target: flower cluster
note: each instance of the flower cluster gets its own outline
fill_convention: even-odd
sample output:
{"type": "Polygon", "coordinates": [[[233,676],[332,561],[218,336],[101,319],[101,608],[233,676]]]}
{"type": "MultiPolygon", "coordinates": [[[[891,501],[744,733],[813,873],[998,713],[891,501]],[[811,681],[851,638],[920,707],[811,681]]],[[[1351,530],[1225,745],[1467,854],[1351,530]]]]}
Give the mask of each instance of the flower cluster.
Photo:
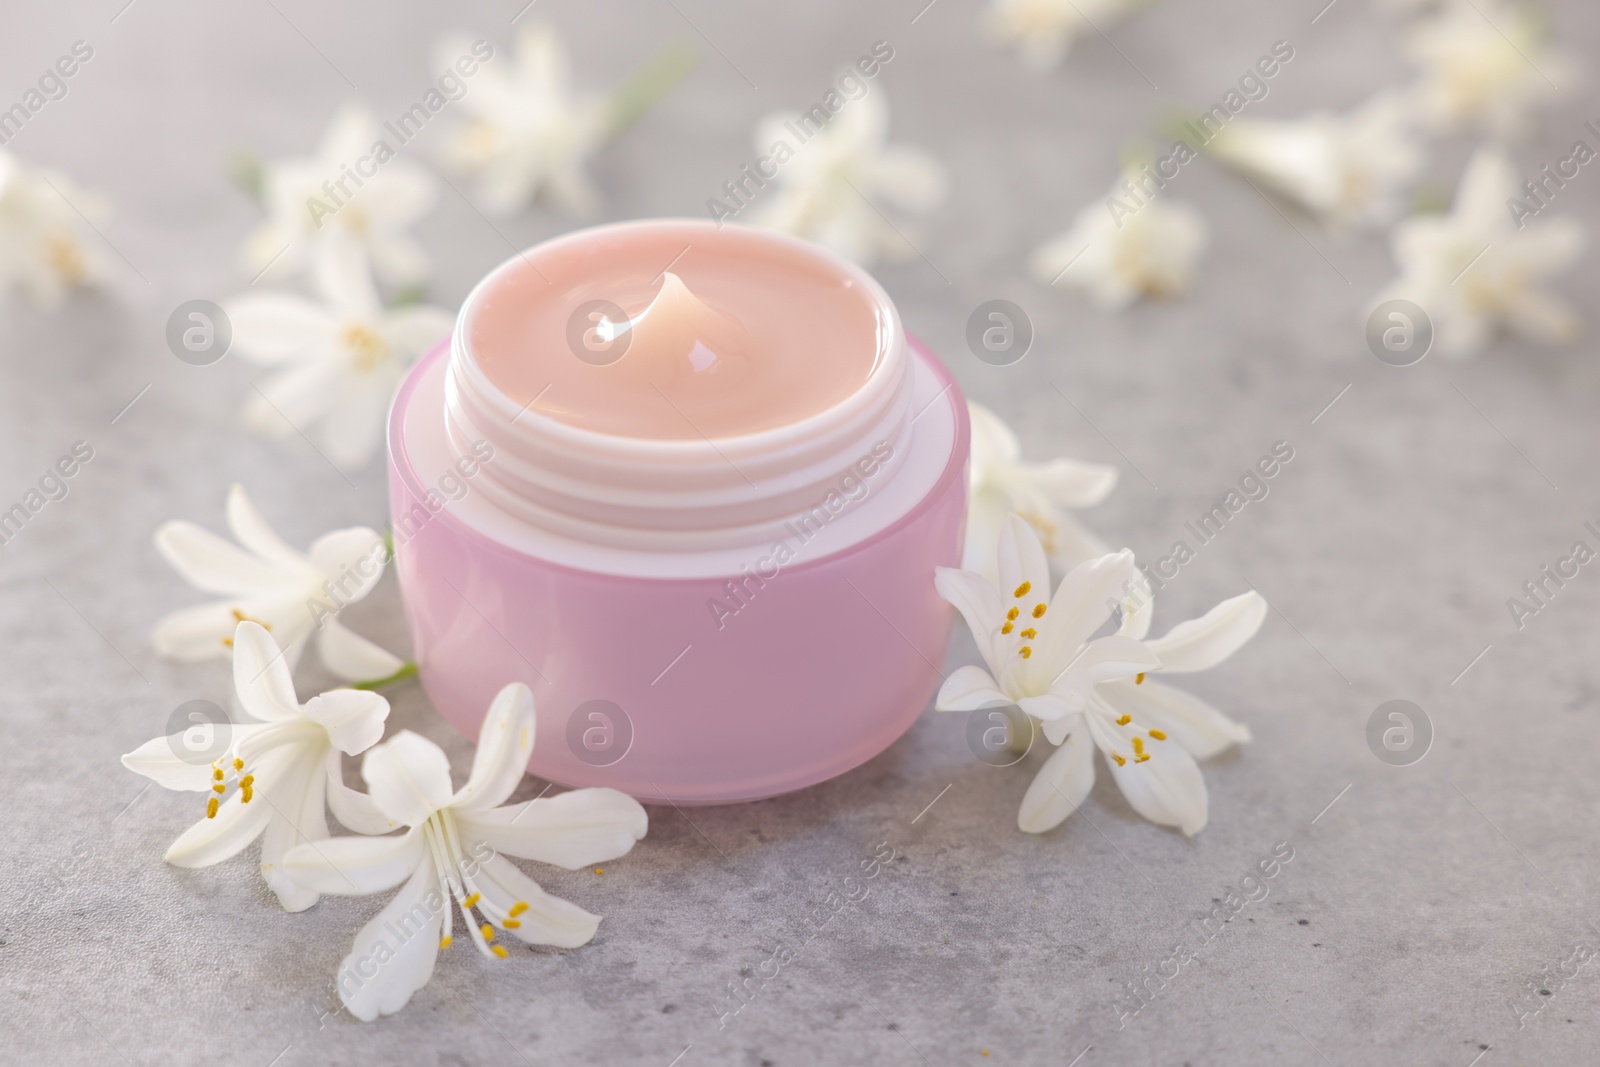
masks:
{"type": "MultiPolygon", "coordinates": [[[[1578,315],[1535,284],[1570,267],[1586,243],[1583,227],[1570,217],[1528,221],[1565,182],[1549,173],[1520,183],[1502,147],[1482,147],[1468,164],[1449,215],[1405,214],[1426,164],[1429,137],[1478,133],[1503,142],[1525,131],[1538,105],[1550,101],[1571,78],[1572,63],[1554,47],[1540,18],[1511,0],[1399,0],[1389,5],[1408,20],[1403,47],[1416,75],[1342,112],[1318,110],[1293,120],[1241,114],[1269,93],[1268,79],[1295,51],[1283,40],[1212,109],[1185,124],[1174,153],[1154,167],[1127,167],[1106,197],[1082,209],[1068,231],[1044,244],[1033,254],[1032,273],[1044,284],[1078,288],[1103,309],[1124,310],[1143,297],[1171,297],[1188,289],[1207,242],[1207,225],[1193,206],[1169,199],[1166,187],[1186,162],[1204,153],[1250,182],[1258,193],[1275,195],[1337,234],[1393,228],[1392,247],[1401,275],[1373,304],[1402,297],[1421,307],[1433,324],[1435,345],[1444,356],[1471,355],[1502,330],[1553,343],[1571,341],[1580,332],[1578,315]]],[[[1041,0],[993,0],[988,12],[991,29],[1004,40],[1015,41],[1033,66],[1055,65],[1075,38],[1138,5],[1134,0],[1099,0],[1094,4],[1041,0]]],[[[1584,163],[1597,149],[1580,141],[1584,163]]]]}
{"type": "Polygon", "coordinates": [[[1053,828],[1075,811],[1094,783],[1094,749],[1103,752],[1111,774],[1131,806],[1148,820],[1194,835],[1208,820],[1207,793],[1197,763],[1251,737],[1248,730],[1191,694],[1147,679],[1149,675],[1197,672],[1219,664],[1254,636],[1266,616],[1266,602],[1254,591],[1226,600],[1200,618],[1182,623],[1157,640],[1148,638],[1153,608],[1153,594],[1127,550],[1080,563],[1052,589],[1046,553],[1031,525],[1014,514],[1004,521],[998,548],[998,584],[976,572],[939,568],[935,582],[940,595],[961,612],[985,665],[960,667],[949,675],[936,698],[937,710],[965,712],[1016,705],[1055,747],[1026,793],[1017,819],[1021,830],[1037,833],[1053,828]],[[1093,636],[1118,609],[1122,620],[1115,634],[1093,636]]]}
{"type": "Polygon", "coordinates": [[[451,945],[455,911],[478,950],[489,958],[507,959],[500,931],[527,944],[574,948],[591,940],[601,918],[547,893],[505,857],[512,856],[573,869],[625,855],[648,830],[647,814],[635,800],[612,789],[582,789],[507,806],[533,754],[536,721],[531,691],[517,682],[498,694],[485,717],[469,780],[452,793],[448,760],[438,745],[406,730],[379,744],[390,708],[382,695],[351,689],[332,689],[302,704],[296,695],[287,658],[262,625],[240,621],[231,639],[235,695],[246,722],[210,724],[210,741],[193,744],[187,732],[156,738],[123,757],[124,765],[168,789],[205,794],[204,815],[167,850],[166,861],[182,868],[206,867],[232,858],[259,839],[259,871],[286,911],[303,912],[324,894],[369,895],[403,888],[359,933],[337,976],[339,995],[354,1017],[366,1021],[398,1011],[430,979],[438,953],[451,945]],[[345,786],[341,755],[363,755],[364,794],[345,786]],[[362,836],[330,837],[326,817],[330,809],[340,824],[362,836]]]}

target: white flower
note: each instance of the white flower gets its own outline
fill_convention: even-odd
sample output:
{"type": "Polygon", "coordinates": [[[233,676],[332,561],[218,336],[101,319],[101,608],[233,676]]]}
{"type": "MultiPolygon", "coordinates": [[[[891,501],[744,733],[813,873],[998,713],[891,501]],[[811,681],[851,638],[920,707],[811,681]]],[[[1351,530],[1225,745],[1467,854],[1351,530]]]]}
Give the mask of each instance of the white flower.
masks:
{"type": "Polygon", "coordinates": [[[1576,78],[1573,64],[1562,54],[1551,49],[1541,19],[1529,9],[1509,6],[1496,0],[1450,0],[1434,14],[1416,23],[1409,35],[1405,51],[1421,68],[1421,76],[1412,91],[1420,113],[1433,127],[1449,131],[1475,127],[1504,137],[1517,133],[1534,107],[1561,94],[1558,87],[1576,78]]]}
{"type": "Polygon", "coordinates": [[[612,789],[590,788],[502,807],[524,775],[534,744],[535,718],[531,691],[519,682],[500,691],[485,718],[468,784],[452,794],[447,756],[429,740],[405,730],[372,750],[363,761],[362,773],[376,807],[408,830],[400,836],[337,839],[293,850],[284,862],[295,879],[329,894],[370,895],[401,886],[400,892],[357,934],[352,950],[340,965],[337,983],[341,999],[354,1016],[365,1021],[398,1011],[430,979],[438,953],[452,943],[453,909],[459,907],[466,930],[481,953],[506,958],[506,948],[495,942],[497,927],[526,943],[571,948],[591,940],[601,918],[544,891],[503,856],[510,855],[573,869],[626,854],[648,829],[647,813],[631,797],[612,789]]]}
{"type": "Polygon", "coordinates": [[[935,701],[939,711],[963,711],[1012,702],[1039,721],[1070,721],[1083,712],[1096,683],[1155,669],[1159,662],[1139,641],[1116,635],[1090,640],[1094,632],[1107,620],[1135,579],[1133,556],[1126,550],[1078,565],[1067,574],[1050,597],[1050,575],[1044,551],[1031,525],[1015,514],[1004,519],[998,543],[998,587],[976,572],[938,567],[935,584],[940,596],[957,608],[966,621],[986,666],[962,666],[948,676],[935,701]]]}
{"type": "Polygon", "coordinates": [[[349,241],[326,244],[316,263],[315,280],[321,303],[291,292],[249,292],[223,302],[232,324],[234,348],[248,361],[282,370],[260,386],[246,405],[244,421],[259,432],[282,437],[306,434],[335,466],[355,470],[369,463],[381,446],[390,400],[409,366],[451,332],[453,315],[430,305],[384,309],[359,249],[349,241]]]}
{"type": "Polygon", "coordinates": [[[772,189],[761,192],[751,223],[813,239],[858,262],[869,264],[880,256],[903,259],[916,254],[904,235],[879,212],[886,206],[911,214],[929,211],[944,199],[946,183],[942,166],[922,149],[901,145],[887,145],[888,107],[879,90],[871,89],[859,99],[846,99],[828,123],[802,140],[795,130],[811,130],[809,118],[789,113],[771,114],[759,124],[755,145],[764,153],[780,142],[792,148],[793,156],[780,164],[772,189]]]}
{"type": "Polygon", "coordinates": [[[996,548],[1004,519],[1015,512],[1030,524],[1039,537],[1049,560],[1063,571],[1087,559],[1104,555],[1109,551],[1101,541],[1077,523],[1065,509],[1091,507],[1101,502],[1114,488],[1118,475],[1114,467],[1063,458],[1041,463],[1022,463],[1020,442],[1009,426],[987,407],[968,402],[972,430],[969,466],[969,497],[963,568],[997,580],[996,548]]]}
{"type": "MultiPolygon", "coordinates": [[[[1058,746],[1040,769],[1024,797],[1018,816],[1019,827],[1028,832],[1044,832],[1064,821],[1086,797],[1094,781],[1093,746],[1101,748],[1115,780],[1134,809],[1151,821],[1180,828],[1188,836],[1200,831],[1208,820],[1208,801],[1204,781],[1196,762],[1217,755],[1232,745],[1250,740],[1249,730],[1190,693],[1149,680],[1143,674],[1097,683],[1084,712],[1074,720],[1059,719],[1043,723],[1045,738],[1058,746]]],[[[1228,658],[1254,636],[1265,619],[1268,604],[1254,590],[1224,601],[1198,619],[1179,624],[1160,639],[1146,640],[1154,604],[1147,580],[1139,574],[1124,601],[1120,637],[1139,641],[1160,663],[1154,670],[1167,674],[1207,670],[1228,658]]]]}
{"type": "Polygon", "coordinates": [[[1144,296],[1163,297],[1179,295],[1190,287],[1198,260],[1208,241],[1208,226],[1198,211],[1188,204],[1130,194],[1126,186],[1139,177],[1130,169],[1102,202],[1091,203],[1078,214],[1070,230],[1036,250],[1031,269],[1037,279],[1047,284],[1060,283],[1084,289],[1097,305],[1108,310],[1122,310],[1144,296]]]}
{"type": "Polygon", "coordinates": [[[284,874],[283,855],[296,844],[321,841],[329,837],[324,810],[325,802],[348,827],[379,834],[394,827],[363,796],[344,787],[339,753],[357,755],[380,740],[390,706],[376,693],[345,689],[326,692],[300,705],[285,661],[269,634],[254,622],[239,622],[233,642],[233,678],[240,708],[253,722],[230,724],[197,724],[186,732],[153,739],[122,758],[123,765],[168,789],[207,792],[206,816],[181,835],[166,852],[165,861],[186,868],[210,866],[230,858],[261,837],[260,866],[264,880],[287,911],[302,911],[316,902],[318,894],[284,874]],[[214,730],[226,730],[226,750],[210,763],[203,760],[212,744],[219,743],[214,730]]]}
{"type": "Polygon", "coordinates": [[[365,104],[348,103],[335,114],[312,157],[272,161],[263,166],[261,192],[268,218],[248,237],[243,254],[251,275],[281,280],[312,268],[323,246],[330,241],[354,241],[370,258],[374,272],[388,284],[405,287],[423,282],[429,262],[418,243],[405,232],[436,204],[437,182],[424,168],[409,160],[393,158],[399,146],[391,144],[365,104]]]}
{"type": "MultiPolygon", "coordinates": [[[[443,154],[448,167],[478,177],[483,206],[493,213],[510,214],[544,195],[575,214],[588,215],[598,206],[598,196],[584,168],[588,159],[606,140],[608,109],[600,98],[575,96],[570,83],[568,61],[559,38],[550,26],[526,23],[518,33],[512,70],[500,63],[482,65],[457,106],[471,117],[447,142],[443,154]]],[[[466,40],[449,39],[437,51],[446,65],[468,49],[466,40]]]]}
{"type": "Polygon", "coordinates": [[[90,243],[84,216],[92,220],[104,219],[109,212],[103,198],[76,188],[65,176],[53,171],[31,169],[14,155],[0,149],[0,285],[16,285],[40,307],[57,307],[67,290],[98,282],[104,276],[104,264],[90,243]]]}
{"type": "Polygon", "coordinates": [[[1003,44],[1015,43],[1025,63],[1035,69],[1048,69],[1058,65],[1078,39],[1106,29],[1127,14],[1148,4],[1152,0],[992,0],[985,12],[985,27],[991,39],[1003,44]]]}
{"type": "Polygon", "coordinates": [[[1409,189],[1425,163],[1411,100],[1404,93],[1381,92],[1345,114],[1318,112],[1294,121],[1236,118],[1214,136],[1207,147],[1219,160],[1285,196],[1335,228],[1386,226],[1403,210],[1409,189]]]}
{"type": "Polygon", "coordinates": [[[935,702],[939,711],[964,711],[1013,704],[1042,723],[1046,739],[1059,746],[1041,769],[1018,811],[1019,828],[1039,833],[1060,823],[1086,797],[1094,779],[1093,750],[1096,745],[1106,754],[1112,775],[1134,809],[1149,820],[1193,834],[1206,825],[1207,792],[1195,760],[1248,737],[1248,732],[1188,695],[1143,681],[1147,672],[1203,670],[1231,654],[1259,628],[1266,607],[1254,593],[1227,601],[1199,620],[1181,625],[1159,641],[1145,641],[1149,608],[1125,609],[1123,626],[1117,635],[1089,638],[1130,595],[1146,590],[1127,551],[1082,564],[1066,575],[1046,608],[1037,590],[1047,589],[1048,571],[1042,548],[1028,523],[1011,516],[1003,526],[999,549],[1000,587],[971,572],[940,568],[935,578],[939,594],[960,610],[989,669],[966,665],[949,675],[935,702]]]}
{"type": "Polygon", "coordinates": [[[233,485],[227,499],[227,520],[238,546],[188,521],[170,521],[157,530],[154,541],[162,556],[195,588],[226,598],[166,615],[153,630],[152,645],[159,655],[190,662],[228,657],[237,625],[245,621],[259,623],[277,637],[287,667],[292,671],[312,633],[319,630],[318,643],[322,663],[334,674],[348,681],[369,681],[388,677],[405,666],[401,660],[346,628],[336,616],[343,607],[365,597],[378,582],[387,561],[387,547],[378,532],[361,527],[336,530],[318,539],[305,554],[289,548],[260,516],[239,485],[233,485]]]}
{"type": "Polygon", "coordinates": [[[1584,226],[1572,217],[1524,219],[1520,230],[1509,207],[1521,194],[1511,162],[1500,152],[1486,148],[1478,151],[1466,167],[1450,214],[1414,216],[1397,227],[1391,244],[1402,273],[1382,299],[1404,298],[1420,306],[1433,323],[1435,348],[1444,356],[1466,356],[1480,350],[1499,326],[1545,342],[1570,342],[1582,329],[1578,313],[1565,302],[1536,285],[1563,270],[1580,256],[1587,240],[1584,226]]]}

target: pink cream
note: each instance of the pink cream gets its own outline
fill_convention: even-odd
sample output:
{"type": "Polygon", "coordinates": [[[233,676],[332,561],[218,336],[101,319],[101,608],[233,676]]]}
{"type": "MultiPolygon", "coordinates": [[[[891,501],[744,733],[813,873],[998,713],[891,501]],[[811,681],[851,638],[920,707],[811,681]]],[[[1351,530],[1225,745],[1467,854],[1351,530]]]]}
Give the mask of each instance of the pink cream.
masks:
{"type": "Polygon", "coordinates": [[[884,358],[893,339],[876,300],[853,279],[798,243],[781,243],[731,227],[709,234],[699,225],[601,229],[584,241],[552,242],[513,261],[477,295],[467,325],[467,351],[485,377],[504,395],[533,414],[596,433],[657,440],[722,439],[788,426],[832,407],[857,392],[884,358]]]}

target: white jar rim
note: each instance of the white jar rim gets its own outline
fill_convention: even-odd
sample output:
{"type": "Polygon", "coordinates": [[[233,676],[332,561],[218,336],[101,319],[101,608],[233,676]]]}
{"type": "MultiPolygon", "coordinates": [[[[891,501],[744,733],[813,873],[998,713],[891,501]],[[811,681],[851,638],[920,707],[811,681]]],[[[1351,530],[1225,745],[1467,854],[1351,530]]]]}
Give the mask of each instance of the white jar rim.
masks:
{"type": "Polygon", "coordinates": [[[476,441],[492,444],[496,459],[484,467],[481,490],[498,508],[521,521],[563,537],[618,548],[691,551],[756,543],[776,534],[794,514],[816,503],[850,468],[877,449],[888,454],[885,477],[905,458],[913,415],[909,349],[899,314],[885,291],[865,270],[826,249],[784,234],[701,220],[667,219],[608,224],[564,235],[508,259],[482,279],[463,303],[452,339],[445,381],[445,429],[452,453],[469,456],[476,441]],[[854,392],[828,407],[783,426],[727,437],[666,440],[613,435],[571,425],[519,405],[491,382],[471,350],[469,325],[485,293],[506,275],[564,247],[618,230],[678,230],[691,244],[694,239],[777,244],[850,281],[874,306],[876,358],[867,378],[854,392]]]}

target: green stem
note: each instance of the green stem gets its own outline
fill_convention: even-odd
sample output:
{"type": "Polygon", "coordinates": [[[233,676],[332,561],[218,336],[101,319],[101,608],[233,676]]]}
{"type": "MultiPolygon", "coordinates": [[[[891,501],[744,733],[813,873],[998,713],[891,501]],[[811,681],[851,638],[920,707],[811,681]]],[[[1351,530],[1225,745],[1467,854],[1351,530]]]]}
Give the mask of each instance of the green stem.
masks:
{"type": "Polygon", "coordinates": [[[681,40],[669,43],[612,94],[606,103],[607,112],[606,127],[609,134],[615,136],[632,125],[681,80],[698,66],[700,58],[696,50],[681,40]]]}
{"type": "Polygon", "coordinates": [[[352,683],[351,688],[359,690],[377,690],[414,677],[418,674],[419,666],[415,661],[407,661],[402,667],[389,676],[375,680],[352,683]]]}
{"type": "Polygon", "coordinates": [[[259,203],[264,200],[264,191],[265,168],[260,158],[248,150],[241,150],[232,154],[227,163],[226,169],[230,177],[246,194],[259,203]]]}

